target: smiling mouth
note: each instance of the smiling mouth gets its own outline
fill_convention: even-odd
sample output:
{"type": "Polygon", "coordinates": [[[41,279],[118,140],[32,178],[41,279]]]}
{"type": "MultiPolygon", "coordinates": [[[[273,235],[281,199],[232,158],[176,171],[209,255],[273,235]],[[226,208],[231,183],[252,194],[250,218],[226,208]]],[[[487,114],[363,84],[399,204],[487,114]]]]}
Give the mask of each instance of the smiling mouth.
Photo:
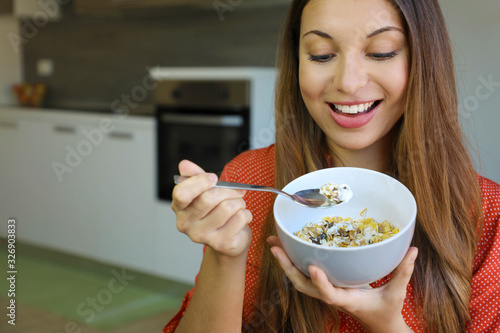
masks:
{"type": "Polygon", "coordinates": [[[346,115],[351,116],[355,116],[368,113],[374,109],[380,104],[382,100],[377,100],[372,102],[356,105],[347,105],[328,103],[328,104],[333,111],[338,114],[346,115]]]}

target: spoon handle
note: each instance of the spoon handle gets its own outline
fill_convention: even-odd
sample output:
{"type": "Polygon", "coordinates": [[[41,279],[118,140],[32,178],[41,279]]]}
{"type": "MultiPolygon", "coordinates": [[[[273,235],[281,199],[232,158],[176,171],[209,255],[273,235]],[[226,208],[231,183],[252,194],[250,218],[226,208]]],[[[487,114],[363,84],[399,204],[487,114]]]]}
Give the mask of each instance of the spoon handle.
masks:
{"type": "MultiPolygon", "coordinates": [[[[258,191],[263,191],[276,193],[285,195],[291,197],[288,193],[282,191],[275,188],[266,186],[249,184],[223,181],[217,181],[215,187],[235,189],[253,190],[258,191]]],[[[188,176],[184,176],[174,175],[174,182],[177,184],[189,178],[188,176]]]]}

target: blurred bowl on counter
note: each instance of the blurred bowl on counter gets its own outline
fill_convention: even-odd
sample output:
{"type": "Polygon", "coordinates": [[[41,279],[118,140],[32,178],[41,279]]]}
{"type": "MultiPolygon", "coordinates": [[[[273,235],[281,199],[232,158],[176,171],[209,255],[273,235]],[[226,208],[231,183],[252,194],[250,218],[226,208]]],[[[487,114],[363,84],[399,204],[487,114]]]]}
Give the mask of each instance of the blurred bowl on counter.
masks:
{"type": "Polygon", "coordinates": [[[46,84],[40,83],[22,83],[20,84],[14,84],[12,88],[14,94],[18,102],[19,106],[30,107],[42,107],[44,103],[47,92],[47,88],[46,84]]]}

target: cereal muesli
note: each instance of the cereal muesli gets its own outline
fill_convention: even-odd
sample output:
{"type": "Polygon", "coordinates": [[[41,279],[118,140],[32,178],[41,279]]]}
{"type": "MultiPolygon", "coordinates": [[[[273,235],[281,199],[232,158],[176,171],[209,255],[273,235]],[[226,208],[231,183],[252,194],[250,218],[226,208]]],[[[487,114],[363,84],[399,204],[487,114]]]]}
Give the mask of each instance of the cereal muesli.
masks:
{"type": "MultiPolygon", "coordinates": [[[[301,229],[293,234],[309,242],[325,246],[344,247],[357,247],[377,243],[391,237],[399,232],[399,229],[395,227],[389,222],[385,220],[380,223],[376,222],[373,218],[368,217],[364,217],[357,219],[353,219],[349,217],[343,218],[339,216],[333,217],[325,217],[321,222],[317,223],[310,222],[301,229]]],[[[361,215],[365,215],[367,210],[363,210],[361,215]]]]}
{"type": "Polygon", "coordinates": [[[324,195],[330,202],[337,204],[350,199],[352,196],[352,192],[348,185],[344,184],[335,184],[329,181],[329,183],[322,185],[320,189],[319,193],[324,195]]]}

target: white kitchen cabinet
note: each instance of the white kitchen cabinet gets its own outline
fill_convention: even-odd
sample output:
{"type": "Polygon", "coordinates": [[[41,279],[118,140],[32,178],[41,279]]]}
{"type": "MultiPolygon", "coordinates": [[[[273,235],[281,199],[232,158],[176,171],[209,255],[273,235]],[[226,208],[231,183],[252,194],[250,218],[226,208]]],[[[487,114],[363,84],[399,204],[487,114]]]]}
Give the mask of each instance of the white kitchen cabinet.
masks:
{"type": "MultiPolygon", "coordinates": [[[[159,276],[193,284],[201,260],[202,249],[176,230],[175,217],[168,202],[159,202],[156,198],[155,128],[153,118],[133,117],[120,118],[110,115],[106,115],[37,111],[0,109],[0,218],[4,221],[11,217],[17,218],[17,237],[20,241],[93,259],[121,267],[131,268],[159,276]],[[101,126],[103,120],[107,123],[107,127],[101,126]],[[55,171],[55,164],[60,168],[55,171]]],[[[2,229],[0,236],[4,236],[6,231],[2,229]]]]}

